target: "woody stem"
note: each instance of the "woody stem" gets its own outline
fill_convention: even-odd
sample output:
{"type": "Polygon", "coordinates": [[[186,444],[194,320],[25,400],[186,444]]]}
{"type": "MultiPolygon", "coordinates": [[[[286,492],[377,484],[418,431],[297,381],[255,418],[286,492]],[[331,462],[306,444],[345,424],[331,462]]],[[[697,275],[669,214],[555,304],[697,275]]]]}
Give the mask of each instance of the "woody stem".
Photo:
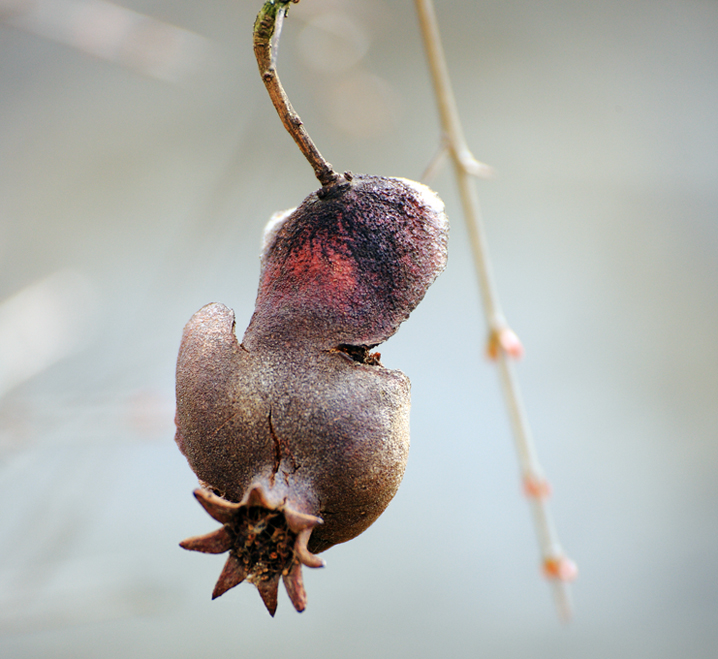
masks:
{"type": "Polygon", "coordinates": [[[332,185],[342,178],[323,157],[308,134],[301,119],[292,106],[282,86],[276,70],[276,63],[279,39],[284,18],[288,10],[288,5],[299,0],[267,0],[258,15],[254,27],[254,50],[262,80],[285,128],[290,134],[313,169],[317,178],[323,186],[332,185]]]}

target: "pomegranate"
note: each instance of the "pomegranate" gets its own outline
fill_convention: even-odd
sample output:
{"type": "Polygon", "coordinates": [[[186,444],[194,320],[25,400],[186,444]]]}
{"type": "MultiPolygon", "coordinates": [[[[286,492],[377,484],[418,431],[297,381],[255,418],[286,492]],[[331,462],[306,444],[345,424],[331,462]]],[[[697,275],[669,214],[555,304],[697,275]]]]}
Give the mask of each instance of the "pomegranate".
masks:
{"type": "Polygon", "coordinates": [[[410,382],[402,372],[385,368],[374,348],[395,333],[445,266],[448,225],[441,200],[427,187],[409,180],[345,174],[336,182],[310,195],[297,209],[275,216],[265,231],[256,308],[241,343],[236,339],[234,313],[223,304],[209,304],[198,311],[184,329],[177,366],[177,444],[201,482],[194,495],[221,527],[212,533],[181,542],[183,548],[208,553],[230,552],[213,594],[215,598],[246,579],[256,585],[269,612],[274,616],[280,577],[296,610],[303,611],[306,605],[301,566],[319,567],[325,563],[317,555],[333,545],[350,540],[368,528],[386,508],[403,478],[409,447],[410,382]]]}

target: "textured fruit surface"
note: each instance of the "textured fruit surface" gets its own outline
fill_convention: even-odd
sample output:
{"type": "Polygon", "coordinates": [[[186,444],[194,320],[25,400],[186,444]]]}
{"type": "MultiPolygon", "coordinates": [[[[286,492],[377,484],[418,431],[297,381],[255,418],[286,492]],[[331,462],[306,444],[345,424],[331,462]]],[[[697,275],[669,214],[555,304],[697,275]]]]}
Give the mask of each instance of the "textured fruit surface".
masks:
{"type": "Polygon", "coordinates": [[[372,348],[393,334],[423,297],[428,287],[445,265],[448,227],[440,200],[424,186],[399,179],[347,176],[346,182],[310,195],[297,209],[277,216],[266,228],[256,309],[241,343],[236,338],[233,312],[222,304],[209,304],[196,313],[185,327],[177,367],[177,443],[205,489],[196,494],[203,506],[224,526],[212,535],[185,541],[185,548],[213,553],[230,550],[230,557],[215,591],[216,596],[246,578],[256,584],[268,608],[273,614],[280,575],[297,610],[306,605],[300,565],[322,565],[314,554],[361,534],[384,510],[401,483],[409,450],[409,380],[403,373],[383,367],[372,348]]]}

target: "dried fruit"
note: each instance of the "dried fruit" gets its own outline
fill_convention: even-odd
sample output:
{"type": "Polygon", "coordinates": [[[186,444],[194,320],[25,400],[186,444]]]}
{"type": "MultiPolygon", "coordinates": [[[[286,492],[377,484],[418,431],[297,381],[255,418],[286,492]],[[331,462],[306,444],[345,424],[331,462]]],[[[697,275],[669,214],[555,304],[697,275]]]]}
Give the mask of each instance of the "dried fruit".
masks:
{"type": "Polygon", "coordinates": [[[307,605],[300,565],[316,567],[324,563],[315,555],[362,532],[380,515],[395,494],[403,476],[409,445],[409,380],[402,372],[385,368],[373,348],[392,335],[420,301],[445,264],[448,226],[440,199],[426,187],[408,180],[346,175],[309,196],[296,210],[277,216],[266,228],[256,309],[240,344],[234,333],[234,313],[222,304],[211,304],[198,311],[185,327],[177,365],[177,443],[203,486],[194,492],[202,505],[223,527],[208,535],[183,541],[184,548],[210,553],[230,553],[212,597],[218,596],[245,579],[256,585],[271,615],[275,613],[280,576],[297,611],[307,605]]]}

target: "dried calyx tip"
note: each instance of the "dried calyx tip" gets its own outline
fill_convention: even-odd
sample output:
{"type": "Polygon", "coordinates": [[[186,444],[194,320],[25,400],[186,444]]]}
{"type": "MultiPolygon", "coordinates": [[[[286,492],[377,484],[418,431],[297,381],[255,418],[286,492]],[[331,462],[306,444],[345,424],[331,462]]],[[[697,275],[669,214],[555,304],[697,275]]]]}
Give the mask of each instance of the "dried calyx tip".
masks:
{"type": "Polygon", "coordinates": [[[324,561],[307,550],[306,544],[313,528],[323,522],[320,518],[295,511],[285,506],[274,507],[268,500],[261,486],[251,487],[241,504],[233,503],[200,488],[194,491],[195,496],[208,513],[224,525],[212,533],[184,540],[179,546],[189,550],[217,554],[229,551],[229,555],[212,594],[213,600],[245,580],[256,586],[271,616],[276,612],[279,580],[282,579],[295,609],[300,612],[307,606],[301,571],[302,564],[312,567],[323,567],[324,561]]]}

